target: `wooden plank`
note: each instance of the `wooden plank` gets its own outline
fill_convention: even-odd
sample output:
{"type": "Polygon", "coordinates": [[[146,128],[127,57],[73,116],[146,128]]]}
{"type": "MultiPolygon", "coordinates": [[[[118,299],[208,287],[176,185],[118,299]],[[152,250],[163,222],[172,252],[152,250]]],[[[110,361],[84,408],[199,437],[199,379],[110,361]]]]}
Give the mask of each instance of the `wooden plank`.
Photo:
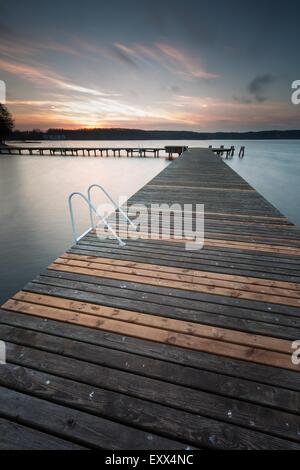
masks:
{"type": "Polygon", "coordinates": [[[300,444],[285,438],[276,437],[226,422],[217,421],[200,415],[169,407],[126,395],[77,382],[50,374],[41,372],[8,363],[0,377],[0,384],[21,391],[30,383],[32,392],[37,397],[49,400],[53,400],[62,405],[75,407],[80,410],[91,413],[97,416],[105,416],[109,419],[133,425],[138,428],[170,436],[174,439],[181,439],[190,444],[202,447],[222,449],[300,449],[300,444]],[[163,420],[159,418],[163,415],[163,420]],[[214,435],[214,440],[210,439],[214,435]]]}
{"type": "MultiPolygon", "coordinates": [[[[57,436],[75,442],[93,449],[101,450],[105,449],[114,450],[127,450],[132,445],[132,450],[148,450],[171,449],[182,450],[186,448],[186,444],[182,443],[124,425],[71,408],[67,409],[63,406],[6,388],[0,387],[0,415],[4,416],[11,421],[13,420],[21,424],[20,428],[17,427],[17,432],[23,434],[24,426],[36,428],[43,432],[51,432],[57,436]]],[[[20,436],[17,436],[14,448],[20,448],[20,436]]],[[[29,435],[29,449],[34,443],[34,438],[29,435]]],[[[3,448],[8,448],[7,444],[2,442],[3,448]]],[[[55,441],[54,449],[59,448],[55,441]]],[[[1,434],[0,443],[0,448],[3,435],[1,434]]],[[[47,437],[45,445],[49,445],[47,437]]]]}
{"type": "Polygon", "coordinates": [[[184,252],[177,250],[178,246],[172,250],[147,247],[139,241],[139,244],[134,246],[128,242],[121,252],[114,244],[110,244],[108,240],[105,242],[90,240],[86,240],[71,248],[69,252],[74,253],[105,257],[131,261],[146,262],[158,264],[197,270],[202,270],[206,272],[215,272],[224,274],[245,276],[300,283],[300,272],[294,259],[278,259],[274,256],[266,259],[260,259],[260,257],[246,253],[242,256],[232,252],[216,250],[201,250],[202,253],[192,258],[187,256],[184,252]],[[83,251],[88,253],[79,253],[83,251]]]}
{"type": "MultiPolygon", "coordinates": [[[[290,312],[279,314],[271,310],[249,309],[240,304],[234,305],[220,304],[206,301],[206,299],[197,299],[199,293],[194,298],[190,299],[181,295],[164,295],[164,288],[155,293],[148,289],[143,289],[144,284],[124,284],[119,281],[83,276],[79,278],[69,273],[62,273],[54,271],[49,271],[47,276],[40,276],[36,281],[25,286],[25,290],[33,293],[49,295],[80,301],[94,303],[127,310],[133,309],[139,312],[154,315],[163,315],[167,318],[171,318],[233,329],[257,334],[268,335],[284,339],[294,340],[296,336],[300,338],[300,320],[299,315],[295,316],[290,312]]],[[[187,292],[176,290],[174,294],[181,294],[187,292]]]]}
{"type": "MultiPolygon", "coordinates": [[[[172,267],[182,267],[188,269],[239,276],[248,277],[256,277],[261,279],[276,280],[286,282],[299,283],[300,273],[292,264],[288,267],[284,264],[280,263],[276,264],[276,259],[266,266],[262,262],[255,266],[251,259],[249,263],[247,259],[237,261],[233,258],[231,265],[229,259],[223,260],[222,253],[211,256],[205,255],[201,258],[190,260],[174,250],[173,254],[165,254],[146,252],[144,254],[140,251],[130,250],[123,249],[121,253],[116,252],[116,248],[107,247],[107,252],[102,246],[96,246],[80,244],[77,248],[73,248],[71,252],[79,255],[78,250],[84,251],[88,251],[87,255],[95,256],[95,255],[128,261],[165,265],[172,267]]],[[[224,256],[228,257],[228,253],[224,256]]]]}
{"type": "Polygon", "coordinates": [[[108,307],[91,303],[74,301],[51,296],[34,294],[20,291],[13,297],[14,299],[39,305],[47,306],[70,311],[86,313],[86,314],[125,321],[131,323],[154,327],[165,330],[214,339],[230,343],[257,347],[268,350],[280,352],[287,354],[291,353],[291,342],[274,338],[263,336],[253,335],[228,329],[211,327],[202,324],[170,319],[163,316],[155,316],[134,311],[108,307]]]}
{"type": "MultiPolygon", "coordinates": [[[[161,354],[159,360],[142,355],[142,351],[132,349],[128,352],[112,349],[112,344],[107,343],[105,347],[68,338],[55,336],[26,329],[21,329],[6,325],[0,325],[0,337],[10,343],[14,343],[57,354],[112,368],[171,383],[185,386],[213,393],[220,389],[224,396],[268,406],[290,412],[298,412],[299,406],[299,393],[281,387],[267,385],[261,382],[247,380],[240,378],[198,368],[171,362],[161,354]]],[[[156,445],[168,445],[167,441],[160,443],[156,438],[156,445]]],[[[98,446],[104,446],[99,436],[98,446]]],[[[149,445],[154,445],[155,435],[149,445]]],[[[144,353],[149,354],[149,349],[145,348],[144,353]]],[[[21,409],[13,407],[17,411],[21,414],[21,409]]],[[[84,416],[79,420],[84,422],[84,416]]],[[[144,439],[140,440],[144,446],[144,439]]],[[[130,434],[130,429],[125,432],[130,434]]],[[[137,445],[138,435],[135,440],[137,445]]],[[[112,439],[110,446],[114,443],[112,439]]],[[[101,421],[99,425],[101,430],[101,421]]],[[[54,415],[58,414],[54,411],[54,415]]]]}
{"type": "Polygon", "coordinates": [[[239,248],[242,249],[266,252],[272,252],[285,254],[293,254],[299,256],[300,254],[300,249],[288,246],[277,246],[260,243],[256,243],[236,242],[224,240],[206,239],[204,243],[208,246],[215,246],[239,248]]]}
{"type": "MultiPolygon", "coordinates": [[[[117,259],[99,257],[91,255],[87,256],[71,253],[64,253],[60,258],[70,259],[94,263],[100,263],[103,270],[107,265],[127,267],[128,268],[159,272],[159,274],[164,273],[182,275],[191,277],[180,277],[179,280],[187,279],[188,282],[198,282],[200,277],[200,281],[211,279],[218,281],[232,282],[231,286],[233,285],[238,287],[241,285],[246,289],[251,289],[251,287],[261,286],[282,289],[278,292],[291,291],[295,290],[300,294],[300,283],[286,282],[252,277],[224,274],[214,272],[200,271],[193,269],[187,269],[147,263],[134,262],[117,259]]],[[[278,291],[271,291],[272,293],[276,293],[278,291]]],[[[290,295],[294,295],[293,291],[290,295]]]]}
{"type": "Polygon", "coordinates": [[[84,450],[84,447],[75,444],[39,431],[24,426],[0,417],[0,449],[3,450],[84,450]]]}
{"type": "MultiPolygon", "coordinates": [[[[185,185],[185,189],[187,190],[192,189],[192,190],[197,189],[197,190],[201,189],[201,191],[220,191],[241,192],[255,192],[255,190],[253,189],[249,189],[248,187],[244,188],[236,188],[232,187],[228,188],[212,187],[202,187],[204,186],[198,187],[200,186],[185,185]]],[[[159,189],[170,188],[178,189],[178,186],[169,184],[167,185],[148,184],[147,187],[150,188],[157,189],[158,185],[159,189]]]]}
{"type": "MultiPolygon", "coordinates": [[[[300,384],[300,374],[296,372],[224,357],[212,354],[185,349],[174,346],[103,331],[66,323],[18,313],[11,311],[1,310],[1,325],[11,326],[17,330],[13,336],[14,342],[20,343],[14,338],[21,336],[23,340],[27,333],[23,328],[29,329],[33,335],[34,342],[30,336],[29,345],[34,345],[37,340],[37,334],[41,332],[51,335],[51,341],[62,339],[64,344],[59,346],[55,352],[60,354],[64,350],[65,340],[70,339],[79,353],[89,344],[95,353],[98,347],[109,349],[110,353],[103,356],[105,365],[110,365],[109,358],[116,352],[121,352],[116,360],[120,367],[123,362],[126,371],[131,361],[132,354],[141,356],[141,367],[145,375],[147,360],[152,359],[166,362],[169,371],[162,376],[169,381],[169,376],[173,377],[172,372],[172,365],[182,365],[189,379],[195,376],[194,370],[209,371],[215,373],[221,381],[222,373],[229,379],[228,390],[233,378],[243,379],[247,381],[248,385],[237,390],[241,397],[251,401],[251,383],[255,387],[255,382],[259,382],[256,392],[262,391],[261,384],[267,384],[280,390],[284,388],[296,392],[299,398],[300,384]]],[[[298,400],[294,400],[289,404],[299,409],[298,400]]],[[[222,389],[223,381],[217,386],[216,390],[222,389]]],[[[149,365],[148,373],[156,370],[149,365]]],[[[101,357],[94,354],[94,361],[101,357]]],[[[271,392],[269,396],[271,400],[275,393],[271,392]]],[[[43,350],[38,342],[37,347],[43,350]]],[[[47,341],[43,341],[44,347],[47,341]]],[[[205,383],[201,381],[201,387],[205,383]]],[[[7,339],[11,338],[8,334],[7,339]]]]}
{"type": "MultiPolygon", "coordinates": [[[[180,289],[169,289],[165,287],[155,286],[154,290],[152,285],[131,281],[124,281],[116,279],[82,274],[75,274],[63,271],[47,270],[44,274],[36,279],[36,283],[54,286],[64,286],[70,288],[73,281],[75,287],[80,291],[84,291],[101,293],[104,288],[106,293],[114,293],[116,297],[126,298],[133,300],[138,299],[144,302],[151,301],[157,302],[161,305],[169,305],[175,307],[179,305],[184,308],[189,308],[201,312],[208,312],[221,314],[225,314],[241,318],[251,318],[253,313],[256,320],[260,320],[259,315],[254,314],[260,311],[261,321],[272,323],[273,316],[276,323],[285,324],[285,318],[289,316],[296,327],[299,316],[299,308],[288,306],[263,302],[255,302],[248,300],[180,289]],[[234,312],[238,312],[238,314],[234,316],[234,312]]],[[[31,290],[33,289],[26,286],[26,290],[31,290]]],[[[28,285],[32,286],[32,282],[28,285]]]]}
{"type": "MultiPolygon", "coordinates": [[[[63,361],[55,354],[45,352],[26,347],[22,347],[8,343],[8,361],[23,367],[28,368],[51,374],[88,385],[93,390],[91,399],[98,390],[108,390],[113,393],[124,394],[129,397],[150,401],[154,404],[163,405],[173,409],[177,409],[204,416],[208,415],[213,419],[222,420],[230,424],[245,426],[254,430],[261,431],[300,442],[298,430],[300,423],[300,416],[276,410],[271,410],[267,408],[238,400],[223,397],[218,394],[208,393],[148,378],[130,373],[93,364],[72,358],[64,357],[63,361]],[[265,422],[265,413],[268,413],[268,423],[265,422]]],[[[51,387],[51,378],[45,383],[51,387]]]]}
{"type": "Polygon", "coordinates": [[[186,274],[167,272],[162,270],[158,270],[139,268],[139,266],[122,266],[113,262],[100,263],[90,260],[86,261],[79,255],[74,257],[71,255],[66,256],[68,257],[63,256],[54,262],[58,264],[65,264],[73,266],[85,267],[102,271],[107,271],[111,273],[121,273],[145,277],[149,277],[156,276],[160,279],[168,281],[176,281],[181,283],[183,288],[188,288],[190,284],[202,286],[221,287],[242,291],[257,293],[261,293],[267,295],[276,295],[289,297],[295,299],[300,299],[300,285],[294,284],[295,288],[293,289],[288,289],[287,285],[292,283],[285,283],[286,288],[279,287],[262,286],[258,283],[245,283],[238,281],[211,279],[191,274],[186,274]],[[61,261],[66,258],[69,261],[61,261]]]}
{"type": "MultiPolygon", "coordinates": [[[[82,281],[65,279],[61,277],[41,277],[41,283],[31,283],[26,286],[26,290],[33,293],[53,296],[83,302],[88,302],[109,307],[130,310],[134,308],[137,312],[166,317],[195,323],[199,323],[255,334],[293,341],[300,336],[300,318],[283,315],[277,315],[271,312],[266,313],[258,311],[251,311],[243,308],[226,306],[210,303],[203,303],[197,301],[184,299],[176,297],[165,297],[159,294],[150,294],[142,291],[130,290],[131,285],[124,288],[123,284],[118,283],[114,286],[107,286],[101,282],[97,284],[90,284],[82,281]],[[121,291],[122,295],[118,295],[121,291]]],[[[92,278],[100,281],[100,278],[92,278]]]]}
{"type": "MultiPolygon", "coordinates": [[[[202,250],[194,251],[192,258],[189,251],[185,250],[185,247],[181,243],[175,244],[166,240],[144,240],[140,238],[136,240],[127,239],[125,249],[138,249],[142,247],[149,250],[153,246],[153,251],[158,253],[163,252],[178,252],[183,256],[189,257],[192,261],[202,257],[207,254],[222,257],[230,256],[234,259],[247,260],[255,259],[257,262],[262,261],[276,261],[278,263],[283,262],[299,266],[299,258],[292,255],[284,255],[272,252],[271,254],[254,253],[248,250],[243,251],[230,248],[214,247],[209,248],[204,246],[202,250]]],[[[89,232],[84,239],[82,239],[77,245],[87,244],[96,246],[100,246],[104,243],[110,246],[118,247],[115,240],[108,239],[102,240],[96,236],[93,232],[89,232]]],[[[268,262],[263,264],[268,265],[268,262]]]]}
{"type": "MultiPolygon", "coordinates": [[[[128,238],[122,252],[119,251],[120,260],[123,252],[135,252],[136,256],[146,256],[152,255],[152,258],[160,259],[160,254],[170,260],[177,259],[176,254],[180,257],[177,266],[184,268],[186,263],[195,264],[201,260],[204,264],[203,270],[207,270],[205,264],[210,264],[211,262],[218,261],[229,268],[236,267],[236,271],[245,269],[265,272],[272,266],[275,270],[275,273],[279,272],[283,275],[288,276],[287,270],[276,271],[276,266],[279,268],[286,268],[290,267],[292,271],[291,275],[299,273],[298,259],[293,256],[283,256],[275,254],[269,254],[263,255],[247,251],[243,252],[225,248],[210,248],[204,247],[192,257],[188,258],[185,247],[177,244],[171,243],[163,246],[161,242],[152,240],[146,241],[140,239],[134,242],[128,238]],[[153,248],[151,253],[151,243],[156,244],[153,248]],[[145,247],[144,254],[142,248],[145,247]],[[230,259],[233,263],[230,265],[230,259]],[[265,271],[261,268],[267,268],[265,271]]],[[[72,247],[68,251],[76,249],[99,250],[103,249],[103,244],[106,243],[109,250],[115,250],[118,248],[115,244],[111,244],[112,240],[101,240],[94,237],[88,237],[84,240],[79,242],[77,246],[72,247]]],[[[253,275],[255,278],[260,276],[253,275]]]]}
{"type": "MultiPolygon", "coordinates": [[[[204,242],[204,246],[211,247],[220,247],[236,249],[270,253],[291,254],[296,256],[300,256],[300,249],[289,246],[278,245],[274,245],[259,243],[236,242],[228,240],[215,239],[205,238],[204,242]]],[[[168,232],[163,232],[157,233],[153,231],[139,231],[138,234],[139,238],[155,240],[167,240],[174,243],[183,243],[195,241],[195,235],[185,235],[179,238],[172,238],[168,232]]],[[[121,238],[130,238],[130,233],[126,230],[119,230],[119,234],[121,238]]],[[[105,234],[103,229],[97,228],[96,232],[102,239],[105,234]]]]}
{"type": "Polygon", "coordinates": [[[300,307],[300,299],[296,298],[291,298],[275,295],[267,295],[263,294],[218,287],[195,284],[184,284],[183,282],[179,281],[166,280],[155,277],[147,276],[142,277],[137,274],[126,274],[110,271],[109,272],[102,269],[86,267],[87,266],[83,262],[68,260],[60,258],[49,266],[49,270],[55,270],[73,273],[82,274],[99,277],[107,277],[127,281],[137,281],[143,284],[147,284],[155,286],[161,286],[198,292],[204,292],[217,295],[227,296],[235,298],[252,300],[257,301],[300,307]]]}
{"type": "MultiPolygon", "coordinates": [[[[206,233],[212,233],[215,231],[220,234],[230,233],[232,236],[242,234],[259,234],[268,236],[270,240],[274,239],[291,240],[299,241],[300,237],[299,230],[294,226],[284,225],[268,224],[258,221],[222,220],[222,218],[216,219],[207,217],[204,211],[206,233]],[[283,232],[282,228],[286,229],[283,232]]],[[[125,205],[124,210],[127,211],[133,222],[136,221],[139,226],[143,227],[151,221],[151,225],[152,229],[159,227],[168,227],[173,220],[179,222],[187,216],[186,212],[182,213],[174,211],[170,208],[168,212],[164,211],[161,212],[152,210],[151,206],[147,212],[143,212],[138,206],[134,209],[128,209],[125,205]]],[[[123,218],[121,214],[117,214],[113,213],[109,218],[110,223],[118,223],[118,227],[127,227],[127,221],[123,218]]],[[[196,208],[194,213],[190,212],[188,220],[193,221],[197,220],[196,208]]]]}
{"type": "MultiPolygon", "coordinates": [[[[291,226],[291,224],[286,217],[282,215],[279,217],[273,217],[262,215],[248,215],[232,213],[217,212],[205,211],[205,215],[208,216],[224,217],[241,218],[253,219],[253,218],[262,220],[281,221],[287,221],[291,226]]],[[[156,209],[155,208],[151,208],[151,210],[159,212],[166,211],[168,210],[163,208],[156,209]]],[[[128,207],[130,210],[130,202],[129,200],[128,207]]],[[[187,210],[187,214],[191,213],[192,212],[187,210]]]]}
{"type": "MultiPolygon", "coordinates": [[[[212,265],[219,266],[219,264],[227,268],[230,274],[230,268],[236,271],[254,271],[264,273],[269,273],[271,268],[275,273],[279,273],[284,279],[288,274],[288,270],[291,269],[291,275],[299,276],[299,271],[296,257],[284,257],[274,254],[265,256],[250,252],[238,252],[228,249],[213,248],[211,249],[204,248],[197,253],[192,257],[188,257],[188,253],[178,248],[185,248],[182,246],[171,244],[159,246],[162,242],[154,241],[152,246],[152,241],[139,240],[134,244],[128,239],[121,253],[119,250],[120,260],[123,253],[129,252],[141,257],[145,256],[145,261],[147,256],[156,259],[178,260],[177,267],[185,267],[187,263],[192,266],[201,262],[203,266],[202,270],[210,270],[207,266],[212,265]]],[[[113,250],[118,249],[115,243],[113,244],[111,240],[102,241],[96,238],[90,239],[88,236],[87,239],[78,243],[77,248],[81,248],[95,251],[103,249],[105,243],[108,249],[113,250]]],[[[259,275],[253,274],[252,276],[259,277],[259,275]]],[[[72,249],[76,249],[75,245],[72,249]]]]}
{"type": "MultiPolygon", "coordinates": [[[[260,243],[266,242],[270,245],[274,246],[279,244],[288,247],[294,245],[299,249],[299,236],[298,231],[284,231],[273,228],[272,232],[268,229],[264,227],[253,227],[245,225],[241,226],[230,225],[226,226],[215,223],[208,223],[206,220],[205,227],[205,235],[207,239],[219,239],[233,241],[242,241],[260,243]]],[[[135,220],[137,227],[137,233],[164,233],[181,236],[182,228],[182,224],[180,219],[177,220],[175,226],[172,218],[161,221],[149,216],[149,218],[135,220]]],[[[112,218],[109,219],[110,225],[114,227],[116,231],[132,231],[132,228],[121,221],[116,221],[112,218]]],[[[184,235],[189,236],[194,234],[186,230],[184,235]]],[[[100,225],[97,232],[100,233],[100,225]]],[[[91,235],[95,232],[90,232],[91,235]]]]}
{"type": "Polygon", "coordinates": [[[103,318],[98,318],[94,316],[66,310],[28,303],[11,299],[4,304],[3,308],[14,311],[70,323],[82,325],[94,328],[128,335],[144,339],[148,339],[167,344],[171,344],[182,347],[200,351],[209,352],[223,356],[242,359],[248,361],[291,370],[299,370],[298,366],[293,364],[289,355],[257,348],[225,343],[210,340],[185,334],[171,332],[155,328],[142,326],[121,321],[103,318]]]}

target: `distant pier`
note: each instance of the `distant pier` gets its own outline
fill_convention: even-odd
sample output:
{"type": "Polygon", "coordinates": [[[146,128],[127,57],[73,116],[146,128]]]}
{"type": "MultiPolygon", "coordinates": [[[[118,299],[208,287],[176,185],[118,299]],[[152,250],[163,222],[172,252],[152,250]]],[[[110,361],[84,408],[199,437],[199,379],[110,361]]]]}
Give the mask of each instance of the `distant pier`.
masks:
{"type": "MultiPolygon", "coordinates": [[[[137,157],[142,158],[151,157],[158,158],[162,156],[172,160],[177,156],[180,156],[184,151],[188,150],[188,146],[170,145],[172,146],[158,147],[74,147],[25,147],[10,146],[0,147],[0,155],[15,155],[60,156],[64,157],[69,156],[78,157],[78,156],[111,157],[119,157],[123,156],[130,157],[137,157]]],[[[227,159],[232,158],[235,153],[235,146],[225,147],[222,145],[219,147],[212,147],[210,144],[209,148],[216,154],[227,159]]],[[[245,153],[245,147],[241,146],[239,153],[239,158],[243,158],[245,153]]]]}
{"type": "Polygon", "coordinates": [[[129,157],[137,157],[144,158],[149,157],[159,158],[162,153],[166,154],[171,161],[176,156],[178,156],[188,148],[185,146],[149,147],[140,148],[142,147],[26,147],[6,146],[4,147],[0,147],[0,154],[5,155],[18,155],[61,156],[73,156],[118,157],[124,156],[129,157]]]}
{"type": "MultiPolygon", "coordinates": [[[[210,144],[209,149],[210,149],[216,154],[219,156],[224,156],[225,154],[225,158],[228,159],[233,157],[235,153],[235,146],[228,147],[226,148],[222,145],[219,147],[212,147],[210,144]]],[[[245,146],[241,146],[241,147],[238,154],[239,158],[243,158],[245,155],[245,146]]]]}

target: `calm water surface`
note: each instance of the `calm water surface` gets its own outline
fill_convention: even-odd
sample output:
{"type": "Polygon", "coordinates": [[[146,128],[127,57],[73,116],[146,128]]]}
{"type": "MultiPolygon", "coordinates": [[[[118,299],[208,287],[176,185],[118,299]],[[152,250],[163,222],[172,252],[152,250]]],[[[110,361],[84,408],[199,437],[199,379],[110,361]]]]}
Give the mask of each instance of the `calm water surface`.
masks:
{"type": "MultiPolygon", "coordinates": [[[[62,157],[11,157],[1,156],[0,161],[0,234],[0,302],[2,302],[47,267],[58,256],[73,244],[67,201],[68,195],[74,191],[86,192],[89,185],[97,182],[109,190],[113,197],[124,196],[130,197],[168,164],[164,159],[91,158],[83,157],[74,158],[62,157]]],[[[74,203],[79,234],[89,227],[88,211],[81,201],[77,199],[74,203]]],[[[106,202],[105,197],[95,193],[95,203],[106,202]]]]}
{"type": "MultiPolygon", "coordinates": [[[[0,302],[2,302],[47,267],[47,265],[72,244],[72,240],[67,203],[68,194],[76,190],[84,192],[90,184],[97,182],[104,185],[114,197],[123,196],[130,197],[168,164],[164,159],[111,158],[75,157],[15,157],[1,156],[0,161],[0,253],[1,257],[0,278],[0,302]]],[[[240,161],[237,156],[227,162],[233,168],[282,212],[300,227],[300,141],[177,141],[99,142],[87,141],[83,142],[47,142],[32,144],[38,146],[93,146],[111,147],[115,146],[140,147],[162,147],[168,144],[174,144],[204,147],[211,145],[234,145],[238,148],[242,145],[246,145],[246,157],[240,161]]],[[[79,232],[85,230],[89,225],[86,208],[78,201],[76,205],[79,232]]],[[[105,202],[100,196],[96,202],[105,202]]]]}

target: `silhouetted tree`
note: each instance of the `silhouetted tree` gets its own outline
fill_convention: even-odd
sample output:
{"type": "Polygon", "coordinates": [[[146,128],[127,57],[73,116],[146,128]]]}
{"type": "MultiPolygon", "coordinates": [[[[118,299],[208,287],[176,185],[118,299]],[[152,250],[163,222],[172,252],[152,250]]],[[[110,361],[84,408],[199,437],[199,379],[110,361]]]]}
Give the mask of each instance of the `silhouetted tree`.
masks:
{"type": "Polygon", "coordinates": [[[0,143],[2,143],[9,135],[12,131],[14,126],[14,122],[11,114],[8,110],[6,106],[4,104],[0,103],[0,143]]]}

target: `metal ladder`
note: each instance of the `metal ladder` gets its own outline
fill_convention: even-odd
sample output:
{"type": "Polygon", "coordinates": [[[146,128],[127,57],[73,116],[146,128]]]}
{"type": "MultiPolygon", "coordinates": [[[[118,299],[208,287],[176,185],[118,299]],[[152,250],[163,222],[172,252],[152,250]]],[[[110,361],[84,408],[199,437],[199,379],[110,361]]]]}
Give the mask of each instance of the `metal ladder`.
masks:
{"type": "Polygon", "coordinates": [[[91,196],[91,192],[93,188],[97,188],[101,190],[112,203],[116,209],[127,221],[132,226],[136,228],[135,224],[131,221],[127,215],[117,204],[112,198],[108,192],[102,186],[98,184],[93,184],[88,187],[87,196],[80,192],[74,192],[69,195],[68,199],[68,203],[71,222],[73,237],[76,244],[80,240],[88,233],[103,221],[105,227],[109,229],[112,234],[116,239],[119,243],[120,246],[125,246],[126,244],[117,234],[111,226],[105,217],[99,211],[92,202],[91,196]],[[73,204],[73,199],[76,195],[81,198],[85,201],[89,208],[91,227],[89,228],[78,237],[77,234],[74,215],[73,204]],[[94,214],[100,218],[100,220],[97,225],[94,222],[94,214]]]}

